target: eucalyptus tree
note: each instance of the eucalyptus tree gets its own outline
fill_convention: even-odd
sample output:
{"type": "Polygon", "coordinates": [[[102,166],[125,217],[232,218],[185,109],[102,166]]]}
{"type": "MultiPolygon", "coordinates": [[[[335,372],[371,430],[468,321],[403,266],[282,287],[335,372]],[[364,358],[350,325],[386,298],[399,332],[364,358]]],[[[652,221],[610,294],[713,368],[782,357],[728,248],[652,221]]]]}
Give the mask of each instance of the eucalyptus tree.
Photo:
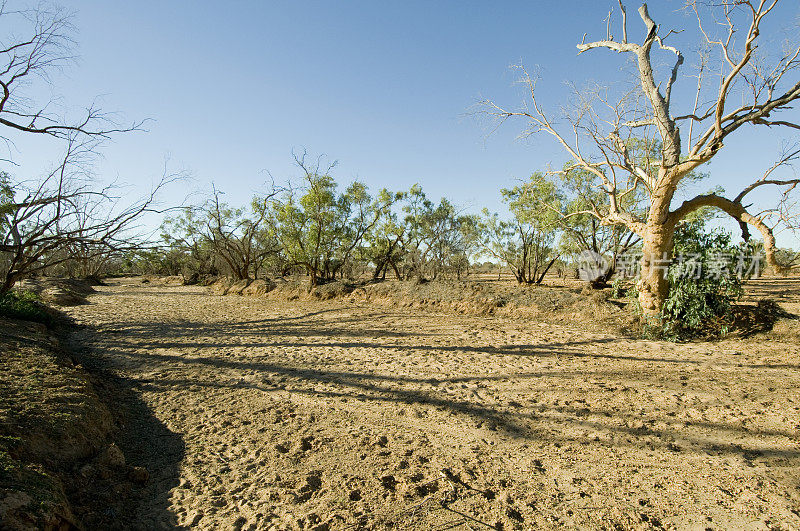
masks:
{"type": "MultiPolygon", "coordinates": [[[[589,213],[605,202],[605,194],[594,185],[594,175],[571,163],[567,163],[567,170],[558,173],[559,186],[565,196],[561,216],[559,249],[572,258],[573,265],[580,266],[580,262],[588,260],[594,261],[586,270],[594,273],[593,278],[586,278],[596,287],[605,286],[609,280],[617,271],[617,265],[626,254],[634,250],[641,242],[641,238],[622,224],[605,224],[597,217],[589,213]]],[[[627,195],[623,200],[627,210],[642,213],[644,209],[644,199],[639,192],[627,195]]]]}
{"type": "Polygon", "coordinates": [[[248,207],[232,207],[221,200],[221,192],[215,188],[211,197],[202,208],[204,231],[214,253],[225,265],[236,280],[257,279],[266,260],[280,251],[274,229],[274,224],[270,204],[280,191],[274,189],[264,196],[255,196],[248,207]]]}
{"type": "Polygon", "coordinates": [[[383,189],[373,198],[364,184],[356,181],[350,184],[344,193],[337,193],[337,183],[331,175],[335,162],[323,168],[319,159],[312,164],[304,154],[295,156],[295,161],[303,173],[301,185],[297,188],[289,187],[279,200],[273,202],[272,209],[276,224],[276,237],[289,264],[303,267],[309,275],[312,288],[320,282],[335,279],[343,270],[344,266],[354,259],[366,237],[389,212],[398,197],[383,189]]]}
{"type": "Polygon", "coordinates": [[[216,275],[218,271],[215,262],[216,255],[213,246],[212,239],[206,229],[205,214],[202,208],[195,206],[186,206],[181,209],[179,214],[165,219],[161,227],[161,237],[167,248],[165,254],[174,253],[178,256],[180,272],[190,284],[205,276],[216,275]]]}
{"type": "MultiPolygon", "coordinates": [[[[373,264],[373,280],[384,279],[390,267],[398,280],[404,279],[400,269],[404,258],[403,238],[406,234],[406,226],[400,221],[396,212],[389,210],[386,214],[367,234],[365,238],[366,245],[362,249],[362,255],[366,261],[373,264]]],[[[399,201],[405,196],[402,192],[396,196],[399,201]]]]}
{"type": "Polygon", "coordinates": [[[696,20],[699,43],[692,86],[685,84],[679,76],[686,60],[683,50],[672,43],[682,31],[666,30],[657,24],[644,3],[638,11],[644,30],[640,38],[628,33],[627,10],[619,0],[620,33],[614,36],[609,23],[605,37],[576,45],[580,54],[604,49],[631,56],[636,68],[636,87],[617,96],[606,90],[580,94],[576,111],[566,116],[565,126],[547,112],[537,99],[534,81],[522,69],[530,100],[523,110],[508,110],[492,102],[485,102],[487,112],[501,119],[520,118],[528,122],[527,134],[543,133],[555,139],[574,162],[573,167],[592,174],[596,188],[605,196],[603,202],[584,211],[606,225],[622,225],[642,239],[641,276],[637,286],[638,300],[646,318],[659,316],[670,289],[665,267],[673,252],[675,231],[680,221],[700,209],[712,207],[739,221],[745,241],[750,237],[748,226],[761,233],[766,261],[778,272],[785,271],[775,256],[775,226],[790,224],[796,215],[787,196],[800,180],[785,170],[800,154],[798,149],[789,148],[760,175],[753,175],[750,183],[728,197],[719,193],[702,193],[674,205],[678,187],[690,175],[712,161],[745,126],[782,129],[800,129],[790,110],[800,96],[800,49],[797,31],[789,34],[790,41],[777,53],[763,41],[773,36],[764,23],[777,15],[779,0],[720,0],[711,4],[690,0],[686,4],[696,20]],[[644,165],[633,157],[629,148],[631,140],[651,144],[656,138],[661,146],[656,158],[644,165]],[[749,193],[766,187],[777,189],[774,204],[755,212],[748,203],[749,193]],[[625,197],[638,193],[646,195],[646,211],[641,213],[626,208],[625,197]],[[665,71],[662,66],[665,57],[672,57],[665,71]]]}
{"type": "Polygon", "coordinates": [[[404,196],[402,228],[395,228],[395,235],[401,248],[402,266],[396,270],[398,276],[407,279],[430,280],[438,278],[442,274],[455,274],[458,278],[467,270],[470,258],[476,248],[477,240],[477,217],[464,214],[458,207],[445,198],[441,198],[438,204],[428,199],[420,184],[414,184],[404,196]]]}

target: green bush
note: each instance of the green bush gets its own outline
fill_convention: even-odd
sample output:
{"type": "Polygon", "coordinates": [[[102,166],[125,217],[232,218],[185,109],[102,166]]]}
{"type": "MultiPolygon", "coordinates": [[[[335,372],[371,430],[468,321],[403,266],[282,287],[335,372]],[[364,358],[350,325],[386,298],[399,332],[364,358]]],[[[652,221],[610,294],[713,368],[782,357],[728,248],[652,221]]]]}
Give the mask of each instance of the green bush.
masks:
{"type": "Polygon", "coordinates": [[[52,316],[48,313],[36,294],[29,292],[16,292],[10,291],[0,295],[0,317],[10,318],[38,322],[50,326],[53,320],[52,316]]]}
{"type": "Polygon", "coordinates": [[[631,298],[633,293],[635,293],[635,289],[631,287],[630,282],[626,281],[626,279],[621,276],[617,276],[614,280],[611,285],[611,291],[610,298],[616,299],[627,298],[631,298]]]}
{"type": "Polygon", "coordinates": [[[733,304],[743,294],[742,279],[748,276],[751,264],[747,247],[732,245],[730,234],[720,229],[705,232],[702,222],[692,222],[680,226],[676,231],[673,261],[668,270],[669,292],[657,324],[651,323],[644,329],[649,335],[675,341],[701,337],[708,338],[719,338],[729,333],[733,322],[733,304]]]}

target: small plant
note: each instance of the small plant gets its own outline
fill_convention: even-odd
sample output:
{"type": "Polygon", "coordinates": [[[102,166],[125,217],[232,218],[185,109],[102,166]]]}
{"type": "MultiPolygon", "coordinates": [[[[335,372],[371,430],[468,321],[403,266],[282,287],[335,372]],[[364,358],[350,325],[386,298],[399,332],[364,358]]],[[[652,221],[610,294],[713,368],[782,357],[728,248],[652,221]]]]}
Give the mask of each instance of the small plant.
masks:
{"type": "Polygon", "coordinates": [[[619,276],[615,278],[611,285],[611,293],[610,298],[619,299],[626,298],[630,296],[630,285],[624,281],[623,277],[619,276]]]}
{"type": "Polygon", "coordinates": [[[684,224],[676,230],[674,256],[667,272],[669,283],[669,294],[664,304],[659,318],[644,324],[645,335],[675,341],[700,337],[717,338],[727,335],[733,323],[733,304],[743,294],[742,279],[748,275],[752,263],[745,263],[746,248],[731,244],[731,235],[719,229],[704,231],[702,222],[698,221],[684,224]]]}
{"type": "Polygon", "coordinates": [[[19,292],[9,291],[0,295],[0,317],[32,321],[44,324],[48,326],[52,324],[53,318],[47,311],[35,293],[29,292],[19,292]]]}

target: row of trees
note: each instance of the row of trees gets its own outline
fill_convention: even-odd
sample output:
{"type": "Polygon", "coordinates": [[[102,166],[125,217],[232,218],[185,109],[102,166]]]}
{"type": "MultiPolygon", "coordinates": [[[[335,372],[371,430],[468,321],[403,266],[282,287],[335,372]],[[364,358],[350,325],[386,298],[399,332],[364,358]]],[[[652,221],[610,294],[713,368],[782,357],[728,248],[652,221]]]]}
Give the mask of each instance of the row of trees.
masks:
{"type": "Polygon", "coordinates": [[[221,191],[214,189],[209,199],[201,204],[183,208],[180,215],[169,218],[163,225],[164,251],[170,271],[194,280],[206,275],[224,274],[241,279],[303,271],[308,275],[312,286],[338,278],[363,276],[369,268],[373,277],[384,278],[390,270],[400,279],[434,279],[444,274],[459,276],[465,272],[477,243],[477,217],[462,214],[446,198],[435,204],[427,198],[421,187],[415,186],[406,192],[393,192],[383,189],[373,196],[364,184],[356,181],[340,191],[332,175],[335,163],[322,168],[320,158],[311,163],[305,153],[295,157],[302,178],[283,187],[272,186],[267,194],[255,195],[248,206],[235,207],[224,203],[221,191]]]}
{"type": "MultiPolygon", "coordinates": [[[[800,156],[800,148],[789,146],[778,160],[731,197],[719,189],[677,202],[678,190],[702,176],[702,171],[746,125],[792,131],[800,128],[790,109],[800,97],[800,45],[789,41],[782,48],[760,46],[779,0],[720,0],[711,5],[690,1],[685,7],[696,15],[700,49],[691,86],[683,87],[679,74],[687,61],[675,41],[680,31],[661,29],[644,5],[638,10],[644,29],[639,39],[628,32],[626,8],[619,0],[620,35],[613,35],[610,16],[604,39],[577,44],[580,53],[606,49],[630,55],[636,67],[634,87],[621,83],[577,94],[576,105],[558,120],[537,101],[534,81],[523,72],[530,99],[520,111],[485,101],[485,112],[501,120],[522,119],[528,123],[527,134],[545,133],[563,148],[571,161],[559,170],[548,170],[503,193],[511,215],[505,218],[486,212],[481,216],[466,215],[446,199],[434,204],[418,186],[400,194],[382,190],[373,197],[361,182],[339,191],[328,167],[296,157],[303,174],[300,182],[262,194],[246,206],[227,206],[216,189],[206,203],[184,209],[164,225],[164,246],[153,245],[132,232],[142,215],[154,211],[155,194],[169,176],[138,202],[121,204],[111,189],[98,187],[87,170],[87,160],[105,137],[139,127],[117,125],[93,107],[73,121],[51,114],[52,102],[38,102],[28,91],[32,79],[45,76],[70,58],[71,26],[63,12],[48,7],[11,11],[0,5],[0,17],[17,30],[0,48],[0,138],[12,142],[7,134],[48,136],[65,144],[65,156],[53,171],[40,180],[19,179],[8,173],[0,174],[0,294],[26,275],[56,268],[87,275],[124,256],[127,265],[180,271],[195,277],[222,272],[240,278],[305,270],[313,284],[343,276],[356,276],[370,265],[373,275],[382,279],[390,270],[400,279],[460,276],[477,253],[505,262],[520,283],[538,283],[558,259],[584,248],[613,265],[617,256],[641,245],[638,303],[647,318],[659,318],[671,286],[659,264],[675,255],[675,230],[712,209],[738,220],[745,241],[753,228],[761,234],[766,261],[778,272],[786,269],[774,241],[778,227],[797,227],[796,201],[791,194],[800,181],[789,169],[800,156]],[[774,205],[754,210],[750,193],[776,189],[774,205]]],[[[604,282],[614,269],[606,268],[596,280],[604,282]]]]}
{"type": "Polygon", "coordinates": [[[586,175],[578,171],[567,172],[559,179],[538,172],[514,188],[500,190],[511,216],[504,216],[484,210],[482,215],[466,214],[444,197],[435,204],[418,184],[403,192],[378,191],[373,197],[363,183],[355,181],[340,192],[332,173],[336,163],[322,167],[319,159],[310,164],[306,153],[294,157],[302,177],[284,187],[271,186],[269,192],[253,197],[248,206],[232,206],[224,202],[222,192],[214,188],[206,202],[183,208],[180,214],[167,219],[162,228],[163,248],[158,258],[151,249],[139,263],[161,264],[161,273],[182,275],[190,281],[221,274],[238,279],[252,279],[302,271],[310,277],[311,286],[339,278],[357,278],[369,274],[377,280],[392,274],[399,280],[432,280],[442,277],[461,278],[478,258],[489,258],[506,266],[519,283],[539,284],[556,263],[574,262],[583,250],[591,250],[599,257],[610,257],[596,282],[603,283],[614,273],[614,258],[635,247],[641,238],[619,226],[606,227],[589,215],[572,215],[593,199],[586,175]]]}
{"type": "MultiPolygon", "coordinates": [[[[311,163],[305,153],[294,158],[302,176],[296,181],[254,197],[248,205],[234,206],[225,203],[223,192],[215,188],[205,202],[177,209],[162,225],[160,243],[137,236],[131,229],[144,213],[155,212],[156,191],[177,176],[165,176],[150,195],[121,207],[111,188],[96,189],[82,164],[92,148],[70,136],[64,158],[45,179],[28,188],[4,175],[0,176],[0,226],[3,238],[0,265],[3,293],[24,277],[41,273],[83,278],[121,272],[181,274],[190,282],[221,274],[244,280],[304,271],[313,285],[338,278],[371,276],[383,280],[389,273],[401,280],[431,280],[443,277],[461,278],[480,256],[503,263],[520,283],[540,283],[555,263],[571,260],[586,247],[601,255],[620,254],[639,241],[631,234],[597,224],[589,217],[568,215],[575,206],[586,201],[586,179],[569,172],[559,181],[538,172],[514,188],[500,191],[512,216],[504,218],[485,210],[483,215],[466,214],[445,198],[434,204],[418,184],[403,192],[379,191],[374,197],[363,183],[353,182],[341,192],[331,173],[336,164],[321,167],[320,158],[311,163]]],[[[601,281],[613,274],[613,268],[607,268],[601,281]]]]}

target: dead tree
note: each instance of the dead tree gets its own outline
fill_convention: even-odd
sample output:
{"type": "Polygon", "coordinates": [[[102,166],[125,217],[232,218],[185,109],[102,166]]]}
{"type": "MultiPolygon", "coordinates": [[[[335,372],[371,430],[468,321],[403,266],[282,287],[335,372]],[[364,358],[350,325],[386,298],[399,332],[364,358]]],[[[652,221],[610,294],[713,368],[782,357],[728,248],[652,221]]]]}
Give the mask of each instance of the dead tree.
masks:
{"type": "MultiPolygon", "coordinates": [[[[125,126],[116,123],[111,114],[106,113],[92,105],[82,115],[71,121],[62,119],[53,110],[57,107],[52,101],[38,102],[30,94],[31,83],[38,78],[47,80],[50,74],[71,60],[73,43],[71,36],[74,32],[70,13],[43,3],[31,9],[12,10],[3,1],[0,5],[0,21],[16,30],[0,43],[0,124],[5,131],[45,135],[66,140],[76,133],[98,139],[107,138],[115,133],[135,130],[142,126],[141,122],[125,126]]],[[[0,138],[7,138],[1,131],[0,138]]]]}
{"type": "Polygon", "coordinates": [[[73,30],[70,12],[42,3],[30,9],[11,9],[4,0],[0,5],[0,22],[14,31],[0,39],[0,138],[9,142],[11,133],[49,136],[66,143],[64,158],[56,169],[38,181],[11,180],[5,173],[0,192],[0,293],[7,291],[24,276],[41,271],[70,259],[69,249],[80,249],[82,259],[89,260],[110,252],[126,250],[142,243],[130,231],[143,215],[153,210],[156,193],[175,176],[165,176],[146,197],[122,207],[114,195],[114,187],[100,187],[93,185],[85,168],[101,141],[116,133],[140,129],[141,122],[122,127],[109,115],[92,105],[75,119],[63,118],[57,113],[58,107],[53,101],[38,101],[32,88],[37,80],[48,81],[50,74],[72,60],[73,30]]]}
{"type": "Polygon", "coordinates": [[[800,155],[798,148],[787,149],[778,161],[733,197],[704,193],[673,207],[675,193],[684,178],[713,159],[725,146],[725,141],[745,125],[800,129],[798,124],[785,117],[800,94],[800,48],[797,44],[787,45],[778,57],[756,54],[764,20],[774,12],[779,0],[719,0],[710,8],[692,0],[687,6],[696,14],[699,36],[710,50],[718,52],[721,60],[711,65],[711,52],[699,56],[697,84],[691,87],[688,100],[694,100],[694,106],[682,112],[673,112],[673,96],[685,58],[683,52],[667,42],[678,32],[662,30],[651,17],[645,3],[638,12],[645,29],[643,39],[636,43],[629,39],[625,7],[620,0],[621,39],[611,34],[610,24],[605,39],[577,44],[579,54],[601,48],[632,55],[636,66],[637,88],[612,100],[605,91],[581,94],[576,111],[567,117],[568,127],[562,128],[537,102],[534,81],[523,71],[531,100],[522,111],[509,111],[491,102],[485,102],[486,112],[502,120],[519,116],[530,124],[525,134],[547,133],[557,141],[574,162],[574,167],[591,173],[606,198],[604,202],[578,214],[591,214],[607,225],[623,225],[640,237],[643,243],[638,299],[646,317],[657,317],[669,291],[665,265],[671,257],[677,223],[700,208],[715,207],[739,221],[745,241],[750,237],[748,226],[755,228],[763,237],[766,262],[778,272],[785,271],[775,258],[775,226],[789,221],[797,213],[789,210],[789,194],[800,180],[780,173],[800,155]],[[766,186],[778,187],[776,206],[753,212],[745,200],[751,191],[766,186]],[[624,208],[625,198],[643,190],[647,198],[646,214],[639,215],[624,208]],[[653,56],[657,52],[673,57],[663,79],[655,72],[653,56]],[[634,152],[638,145],[660,148],[655,159],[638,157],[634,152]],[[722,22],[710,25],[705,22],[708,8],[722,22]],[[711,31],[711,27],[723,29],[719,36],[711,31]]]}
{"type": "Polygon", "coordinates": [[[85,252],[83,259],[90,259],[112,252],[121,252],[142,248],[146,243],[143,235],[136,232],[138,222],[146,213],[164,213],[156,208],[156,195],[165,186],[180,176],[165,174],[147,196],[126,205],[121,205],[113,186],[98,188],[93,185],[86,172],[87,157],[93,156],[93,142],[79,142],[74,134],[67,139],[67,150],[57,167],[42,179],[29,185],[17,183],[0,204],[0,293],[6,293],[19,280],[72,259],[71,255],[62,251],[71,247],[81,247],[85,252]]]}

